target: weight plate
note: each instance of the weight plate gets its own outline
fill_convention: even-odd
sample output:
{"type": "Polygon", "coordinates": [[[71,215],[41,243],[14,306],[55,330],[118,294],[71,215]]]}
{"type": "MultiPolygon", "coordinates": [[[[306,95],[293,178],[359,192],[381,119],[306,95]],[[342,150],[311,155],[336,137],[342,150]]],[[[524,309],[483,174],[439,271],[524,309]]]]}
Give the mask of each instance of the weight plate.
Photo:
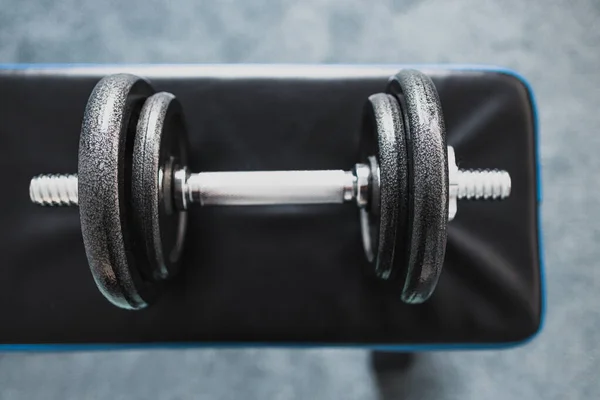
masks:
{"type": "Polygon", "coordinates": [[[396,99],[391,95],[380,93],[369,97],[364,109],[361,142],[361,161],[371,165],[370,192],[371,200],[365,209],[361,209],[361,220],[363,239],[368,260],[373,262],[375,276],[384,279],[392,279],[396,274],[393,262],[398,253],[402,254],[402,247],[398,248],[396,244],[398,235],[403,238],[403,225],[398,223],[406,216],[407,190],[407,175],[405,137],[400,107],[396,99]],[[374,155],[376,162],[370,157],[374,155]]]}
{"type": "Polygon", "coordinates": [[[387,91],[396,96],[401,106],[406,131],[408,171],[408,239],[406,243],[407,255],[405,259],[396,259],[395,263],[405,263],[406,279],[401,299],[408,303],[421,303],[430,297],[437,283],[442,270],[446,246],[448,210],[448,169],[446,135],[444,119],[437,91],[432,81],[427,75],[415,70],[403,70],[390,80],[387,91]]]}
{"type": "Polygon", "coordinates": [[[140,241],[145,247],[148,258],[148,264],[143,272],[148,279],[161,280],[175,275],[179,267],[187,223],[187,215],[185,211],[176,209],[173,199],[173,175],[176,169],[187,166],[187,138],[181,105],[177,99],[170,93],[161,92],[153,95],[143,105],[137,127],[133,155],[132,184],[133,208],[140,241]]]}
{"type": "Polygon", "coordinates": [[[120,308],[133,309],[143,308],[155,298],[157,289],[154,282],[144,280],[135,266],[147,262],[144,249],[135,246],[131,204],[131,176],[133,148],[137,122],[143,102],[155,92],[146,80],[127,74],[104,77],[95,87],[88,101],[84,115],[80,140],[78,171],[78,191],[82,233],[87,256],[92,274],[101,293],[111,302],[120,308]]]}

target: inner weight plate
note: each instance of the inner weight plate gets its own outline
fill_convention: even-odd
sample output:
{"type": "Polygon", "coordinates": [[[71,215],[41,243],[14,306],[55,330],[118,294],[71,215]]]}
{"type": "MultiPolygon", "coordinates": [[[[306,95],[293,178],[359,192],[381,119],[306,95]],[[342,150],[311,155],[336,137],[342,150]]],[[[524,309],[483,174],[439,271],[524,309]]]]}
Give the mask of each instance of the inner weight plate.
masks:
{"type": "Polygon", "coordinates": [[[132,191],[136,225],[140,240],[144,244],[148,257],[148,262],[141,270],[147,279],[162,280],[175,275],[179,267],[186,229],[187,212],[176,209],[173,200],[173,176],[174,170],[187,166],[187,138],[181,105],[171,93],[160,92],[150,97],[143,106],[137,127],[133,158],[132,191]]]}
{"type": "MultiPolygon", "coordinates": [[[[397,246],[397,236],[404,237],[404,224],[399,224],[399,220],[405,219],[407,197],[406,158],[406,152],[403,123],[399,104],[393,96],[382,93],[370,95],[364,107],[361,146],[361,162],[367,162],[368,157],[375,155],[379,166],[379,196],[375,193],[371,193],[371,200],[367,209],[361,210],[361,220],[363,239],[368,260],[373,262],[375,275],[380,278],[389,279],[395,276],[394,258],[402,253],[402,246],[397,246]],[[374,260],[370,255],[370,251],[375,254],[374,260]]],[[[377,179],[376,172],[371,164],[371,189],[378,187],[372,183],[377,179]]]]}
{"type": "Polygon", "coordinates": [[[155,92],[147,81],[129,74],[118,74],[103,78],[95,87],[88,101],[84,115],[80,140],[78,170],[78,191],[82,234],[86,252],[91,271],[98,288],[107,299],[119,307],[129,309],[143,308],[154,299],[157,292],[153,282],[147,281],[138,273],[137,265],[146,262],[145,252],[135,245],[134,232],[132,228],[131,191],[131,163],[137,120],[144,101],[155,92]]]}

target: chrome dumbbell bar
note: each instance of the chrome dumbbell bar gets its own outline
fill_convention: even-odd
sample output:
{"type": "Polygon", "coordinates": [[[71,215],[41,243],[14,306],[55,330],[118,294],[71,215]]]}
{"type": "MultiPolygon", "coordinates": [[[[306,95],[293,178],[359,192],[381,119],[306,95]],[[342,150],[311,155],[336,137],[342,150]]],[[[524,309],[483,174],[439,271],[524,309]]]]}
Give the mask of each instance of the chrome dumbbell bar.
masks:
{"type": "MultiPolygon", "coordinates": [[[[185,168],[174,172],[174,198],[179,209],[186,210],[191,203],[197,203],[203,206],[295,205],[310,204],[338,204],[355,201],[359,207],[364,207],[368,203],[366,194],[378,180],[371,177],[379,171],[374,171],[366,164],[357,164],[352,171],[336,170],[259,171],[243,172],[213,172],[189,173],[185,168]]],[[[511,181],[509,173],[501,170],[459,170],[456,164],[453,147],[448,146],[449,174],[449,220],[453,219],[457,211],[456,201],[460,199],[476,200],[503,199],[510,195],[511,181]]],[[[77,174],[70,175],[42,175],[32,178],[30,186],[30,197],[32,202],[46,206],[70,206],[78,204],[77,183],[77,174]]]]}

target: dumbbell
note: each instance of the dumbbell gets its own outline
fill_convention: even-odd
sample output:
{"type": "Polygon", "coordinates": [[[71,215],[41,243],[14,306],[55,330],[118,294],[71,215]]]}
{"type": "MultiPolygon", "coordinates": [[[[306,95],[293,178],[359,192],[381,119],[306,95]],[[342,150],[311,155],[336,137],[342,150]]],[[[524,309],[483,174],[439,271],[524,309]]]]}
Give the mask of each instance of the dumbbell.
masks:
{"type": "Polygon", "coordinates": [[[186,210],[193,202],[205,206],[229,206],[344,203],[355,202],[359,209],[363,246],[370,271],[375,277],[398,284],[400,298],[407,303],[422,303],[430,297],[440,276],[445,254],[447,222],[455,217],[458,199],[503,199],[510,195],[511,181],[508,172],[499,170],[458,170],[452,147],[447,147],[444,120],[437,92],[431,79],[419,71],[403,70],[389,80],[386,92],[372,95],[365,102],[361,132],[360,158],[352,170],[221,172],[190,173],[187,167],[188,142],[182,107],[174,95],[164,92],[156,93],[147,80],[128,74],[111,75],[101,79],[92,91],[85,110],[80,137],[78,175],[39,175],[30,181],[30,197],[34,203],[42,205],[79,205],[82,235],[91,272],[100,291],[114,305],[127,309],[141,309],[155,301],[168,279],[175,275],[180,265],[187,220],[186,210]]]}

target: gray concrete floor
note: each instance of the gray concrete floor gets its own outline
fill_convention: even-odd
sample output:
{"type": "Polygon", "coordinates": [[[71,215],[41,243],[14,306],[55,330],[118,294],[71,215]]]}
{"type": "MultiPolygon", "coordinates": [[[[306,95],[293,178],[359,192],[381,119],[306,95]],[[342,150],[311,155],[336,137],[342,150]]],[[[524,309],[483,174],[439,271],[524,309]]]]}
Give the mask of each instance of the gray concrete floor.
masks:
{"type": "Polygon", "coordinates": [[[99,399],[266,398],[297,399],[483,399],[590,399],[600,397],[600,271],[598,267],[600,252],[600,186],[596,177],[600,168],[600,112],[600,3],[594,0],[571,1],[471,0],[320,1],[223,1],[215,2],[135,0],[124,1],[66,0],[0,0],[0,62],[216,62],[479,63],[496,64],[516,69],[531,80],[540,108],[543,175],[545,197],[543,216],[546,257],[548,305],[547,323],[539,338],[523,347],[506,351],[426,353],[409,360],[399,357],[383,360],[363,350],[204,350],[101,352],[0,355],[0,399],[54,399],[77,398],[99,399]]]}

